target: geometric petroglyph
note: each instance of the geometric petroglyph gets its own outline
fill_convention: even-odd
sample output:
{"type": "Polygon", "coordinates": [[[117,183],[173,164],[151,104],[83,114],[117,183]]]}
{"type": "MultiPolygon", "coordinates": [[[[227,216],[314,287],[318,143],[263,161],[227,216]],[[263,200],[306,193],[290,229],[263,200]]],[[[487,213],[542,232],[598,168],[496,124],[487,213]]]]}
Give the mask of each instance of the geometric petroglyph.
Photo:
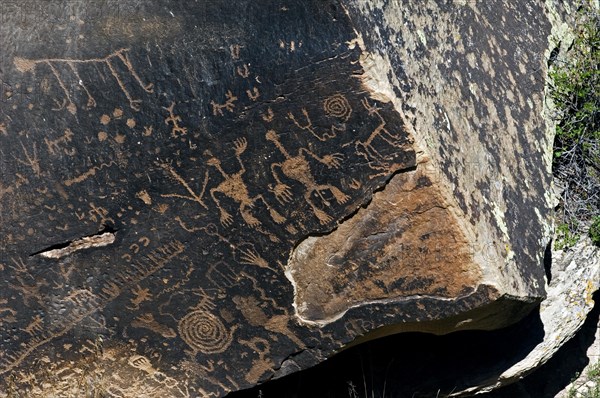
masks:
{"type": "Polygon", "coordinates": [[[352,109],[346,97],[340,94],[336,94],[325,99],[323,105],[324,110],[327,115],[338,118],[345,122],[349,119],[352,113],[352,109]]]}
{"type": "Polygon", "coordinates": [[[187,314],[179,321],[178,330],[181,337],[195,352],[201,352],[207,354],[214,354],[223,352],[228,348],[232,341],[233,334],[216,316],[203,309],[197,309],[187,314]]]}

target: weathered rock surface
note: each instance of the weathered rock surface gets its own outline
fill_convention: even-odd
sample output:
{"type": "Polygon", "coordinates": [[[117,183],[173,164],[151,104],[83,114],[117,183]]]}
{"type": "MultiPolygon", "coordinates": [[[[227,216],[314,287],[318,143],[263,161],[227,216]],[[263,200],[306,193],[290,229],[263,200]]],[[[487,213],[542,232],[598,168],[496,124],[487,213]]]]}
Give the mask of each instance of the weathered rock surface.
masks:
{"type": "Polygon", "coordinates": [[[0,197],[0,396],[78,396],[95,389],[109,396],[218,396],[316,364],[356,339],[408,329],[444,333],[462,329],[493,329],[515,322],[544,298],[543,254],[549,239],[549,141],[542,113],[544,62],[549,27],[542,4],[443,2],[279,1],[195,2],[115,0],[101,2],[42,1],[1,3],[0,197]]]}
{"type": "Polygon", "coordinates": [[[563,345],[573,337],[583,324],[588,314],[594,306],[593,293],[600,289],[600,249],[592,244],[587,237],[580,242],[568,252],[559,251],[554,253],[553,258],[552,279],[548,288],[548,297],[540,305],[540,317],[543,324],[544,335],[543,340],[525,357],[521,359],[500,374],[480,382],[475,386],[459,391],[455,391],[451,396],[469,396],[475,393],[484,393],[519,380],[546,363],[563,345]]]}

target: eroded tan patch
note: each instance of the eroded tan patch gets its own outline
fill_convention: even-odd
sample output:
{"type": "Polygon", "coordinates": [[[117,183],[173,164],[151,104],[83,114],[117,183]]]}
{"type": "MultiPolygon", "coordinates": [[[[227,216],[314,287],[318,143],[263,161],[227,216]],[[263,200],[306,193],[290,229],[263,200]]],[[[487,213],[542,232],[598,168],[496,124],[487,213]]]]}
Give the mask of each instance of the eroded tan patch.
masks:
{"type": "Polygon", "coordinates": [[[480,268],[473,261],[468,242],[436,185],[420,170],[401,174],[394,177],[382,192],[377,193],[366,209],[362,209],[328,236],[307,238],[293,251],[286,272],[295,287],[295,307],[299,318],[306,323],[327,324],[341,317],[351,308],[372,303],[423,296],[451,299],[463,296],[471,292],[481,278],[480,268]]]}

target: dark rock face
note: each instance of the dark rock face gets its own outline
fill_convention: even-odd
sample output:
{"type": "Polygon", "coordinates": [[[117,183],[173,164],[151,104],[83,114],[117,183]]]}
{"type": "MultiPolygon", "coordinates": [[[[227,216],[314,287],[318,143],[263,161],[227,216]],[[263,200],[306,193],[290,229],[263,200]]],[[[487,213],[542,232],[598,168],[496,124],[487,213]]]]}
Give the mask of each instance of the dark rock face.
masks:
{"type": "Polygon", "coordinates": [[[241,1],[181,2],[170,1],[40,2],[3,2],[1,11],[0,196],[0,397],[18,391],[29,396],[76,396],[92,389],[113,396],[217,396],[316,364],[353,340],[383,326],[396,325],[398,330],[448,331],[467,327],[492,328],[515,321],[543,296],[543,266],[530,263],[539,247],[528,241],[525,271],[517,270],[504,279],[489,271],[510,255],[494,252],[492,266],[482,263],[467,217],[473,209],[457,206],[454,193],[432,173],[412,125],[395,102],[373,89],[370,55],[354,28],[368,28],[373,21],[358,22],[359,12],[334,1],[241,1]],[[507,281],[519,284],[519,288],[509,289],[507,281]]]}

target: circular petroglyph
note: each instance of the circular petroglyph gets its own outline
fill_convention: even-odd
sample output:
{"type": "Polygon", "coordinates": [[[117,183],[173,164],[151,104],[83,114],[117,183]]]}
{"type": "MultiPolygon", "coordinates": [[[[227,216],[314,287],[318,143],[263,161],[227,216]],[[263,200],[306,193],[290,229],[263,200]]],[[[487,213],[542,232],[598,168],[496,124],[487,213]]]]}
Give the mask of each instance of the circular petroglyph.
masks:
{"type": "Polygon", "coordinates": [[[196,310],[187,314],[179,321],[178,330],[181,337],[194,351],[210,354],[220,353],[226,350],[232,342],[232,334],[217,317],[203,310],[196,310]]]}
{"type": "Polygon", "coordinates": [[[330,116],[342,119],[343,121],[347,121],[350,117],[352,113],[352,109],[346,97],[340,94],[336,94],[325,99],[323,106],[325,113],[330,116]]]}

